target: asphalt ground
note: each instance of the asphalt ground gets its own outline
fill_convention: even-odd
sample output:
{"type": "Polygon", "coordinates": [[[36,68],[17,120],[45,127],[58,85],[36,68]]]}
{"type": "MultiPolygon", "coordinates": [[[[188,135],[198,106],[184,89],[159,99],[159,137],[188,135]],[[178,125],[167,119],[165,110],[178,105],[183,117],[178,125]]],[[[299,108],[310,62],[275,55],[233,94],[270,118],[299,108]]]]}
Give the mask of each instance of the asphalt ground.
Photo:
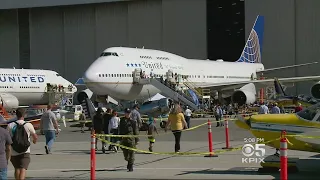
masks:
{"type": "MultiPolygon", "coordinates": [[[[99,150],[96,153],[96,179],[279,179],[279,172],[261,174],[256,171],[261,167],[259,163],[242,163],[243,156],[241,150],[224,151],[222,148],[226,146],[225,139],[225,127],[215,127],[215,123],[212,124],[212,133],[214,152],[219,157],[204,157],[203,152],[208,152],[208,126],[204,125],[198,128],[188,131],[182,132],[181,147],[181,154],[188,152],[198,153],[200,154],[184,155],[171,154],[169,155],[160,153],[171,153],[174,151],[174,136],[169,131],[166,135],[156,122],[160,135],[156,137],[156,142],[154,146],[154,152],[161,152],[158,154],[148,154],[137,152],[135,158],[134,172],[126,172],[126,165],[121,150],[117,153],[107,151],[104,155],[101,151],[101,142],[97,142],[99,150]]],[[[72,123],[68,123],[66,128],[61,122],[60,127],[62,130],[58,136],[54,145],[52,154],[46,155],[44,150],[45,142],[44,136],[39,135],[39,142],[31,147],[31,163],[27,173],[27,179],[90,179],[90,132],[81,133],[80,128],[73,127],[69,127],[72,123]]],[[[317,154],[297,151],[288,151],[289,157],[300,158],[298,165],[300,172],[293,174],[289,174],[289,179],[318,179],[319,171],[319,163],[317,154]]],[[[243,139],[253,137],[250,133],[237,127],[233,122],[229,122],[230,147],[241,147],[245,144],[243,139]]],[[[146,137],[141,137],[137,149],[144,150],[148,150],[148,142],[146,137]]],[[[206,123],[207,119],[191,119],[191,127],[206,123]]],[[[266,147],[266,154],[271,156],[276,151],[272,148],[266,147]]],[[[8,174],[9,178],[13,178],[13,168],[10,163],[8,174]]]]}

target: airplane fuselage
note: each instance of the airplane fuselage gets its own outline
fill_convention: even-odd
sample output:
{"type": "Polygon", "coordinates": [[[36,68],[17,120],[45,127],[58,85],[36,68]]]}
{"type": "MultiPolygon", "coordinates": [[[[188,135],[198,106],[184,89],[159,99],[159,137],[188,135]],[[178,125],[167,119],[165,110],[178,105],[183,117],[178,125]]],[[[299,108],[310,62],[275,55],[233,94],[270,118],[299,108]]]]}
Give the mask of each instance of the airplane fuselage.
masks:
{"type": "Polygon", "coordinates": [[[259,63],[231,62],[224,62],[220,60],[216,61],[189,59],[170,53],[162,51],[154,50],[131,48],[116,47],[112,48],[106,49],[98,59],[89,67],[85,73],[84,78],[87,87],[97,95],[108,95],[119,100],[128,100],[145,99],[156,94],[161,92],[156,88],[151,85],[145,85],[133,84],[133,73],[136,68],[140,69],[148,75],[152,72],[156,77],[160,78],[160,76],[166,77],[166,73],[170,70],[175,74],[176,73],[188,77],[186,81],[196,87],[206,85],[230,82],[247,81],[256,76],[256,72],[264,69],[263,64],[259,63]]]}
{"type": "MultiPolygon", "coordinates": [[[[0,94],[1,98],[5,99],[7,95],[14,96],[19,101],[19,105],[23,106],[28,105],[49,104],[49,98],[47,93],[47,83],[59,85],[64,85],[62,86],[67,87],[73,84],[62,77],[56,72],[48,70],[23,69],[13,69],[1,68],[0,79],[0,94]]],[[[74,86],[72,86],[72,91],[66,93],[73,93],[77,91],[77,88],[74,86]]]]}
{"type": "Polygon", "coordinates": [[[304,110],[304,112],[297,113],[291,114],[269,114],[253,115],[245,120],[240,114],[236,123],[239,127],[249,130],[255,137],[259,139],[263,139],[266,144],[272,147],[276,148],[280,148],[280,136],[282,131],[286,131],[287,138],[289,142],[287,147],[292,150],[296,150],[314,152],[320,152],[320,143],[319,139],[315,138],[305,138],[308,136],[318,136],[318,130],[320,127],[319,119],[320,115],[317,111],[310,111],[304,110]]]}

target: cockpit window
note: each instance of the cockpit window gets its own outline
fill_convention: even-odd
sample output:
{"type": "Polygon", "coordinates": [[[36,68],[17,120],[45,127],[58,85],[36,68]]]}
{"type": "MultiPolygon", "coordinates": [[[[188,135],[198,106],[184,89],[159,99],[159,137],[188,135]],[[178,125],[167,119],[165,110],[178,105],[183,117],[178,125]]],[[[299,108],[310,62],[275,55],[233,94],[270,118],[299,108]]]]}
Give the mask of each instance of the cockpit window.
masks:
{"type": "Polygon", "coordinates": [[[316,115],[320,112],[320,103],[319,103],[315,105],[314,105],[303,110],[297,113],[297,115],[306,120],[312,121],[316,115]]]}
{"type": "Polygon", "coordinates": [[[118,56],[118,54],[114,52],[103,52],[100,56],[100,57],[105,56],[118,56]]]}
{"type": "Polygon", "coordinates": [[[60,76],[57,72],[56,76],[60,76]]]}

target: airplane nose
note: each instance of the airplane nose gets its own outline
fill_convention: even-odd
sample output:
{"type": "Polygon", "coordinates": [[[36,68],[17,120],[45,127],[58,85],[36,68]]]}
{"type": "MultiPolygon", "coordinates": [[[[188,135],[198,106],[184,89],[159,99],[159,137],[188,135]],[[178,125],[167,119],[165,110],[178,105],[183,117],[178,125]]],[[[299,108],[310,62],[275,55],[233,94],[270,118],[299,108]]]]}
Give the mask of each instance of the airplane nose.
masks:
{"type": "Polygon", "coordinates": [[[98,74],[97,70],[96,63],[93,63],[85,72],[83,78],[84,82],[94,82],[97,76],[97,72],[98,74]]]}

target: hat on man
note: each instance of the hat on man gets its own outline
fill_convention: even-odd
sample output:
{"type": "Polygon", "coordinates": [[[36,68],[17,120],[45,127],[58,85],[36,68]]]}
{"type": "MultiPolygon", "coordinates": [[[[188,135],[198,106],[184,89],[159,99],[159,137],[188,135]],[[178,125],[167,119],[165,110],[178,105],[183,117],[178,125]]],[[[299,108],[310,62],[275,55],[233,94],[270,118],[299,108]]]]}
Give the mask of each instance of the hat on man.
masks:
{"type": "Polygon", "coordinates": [[[131,110],[128,108],[126,108],[124,112],[129,114],[130,112],[131,114],[131,110]]]}
{"type": "Polygon", "coordinates": [[[134,104],[133,108],[135,109],[136,108],[140,109],[139,105],[138,104],[134,104]]]}

